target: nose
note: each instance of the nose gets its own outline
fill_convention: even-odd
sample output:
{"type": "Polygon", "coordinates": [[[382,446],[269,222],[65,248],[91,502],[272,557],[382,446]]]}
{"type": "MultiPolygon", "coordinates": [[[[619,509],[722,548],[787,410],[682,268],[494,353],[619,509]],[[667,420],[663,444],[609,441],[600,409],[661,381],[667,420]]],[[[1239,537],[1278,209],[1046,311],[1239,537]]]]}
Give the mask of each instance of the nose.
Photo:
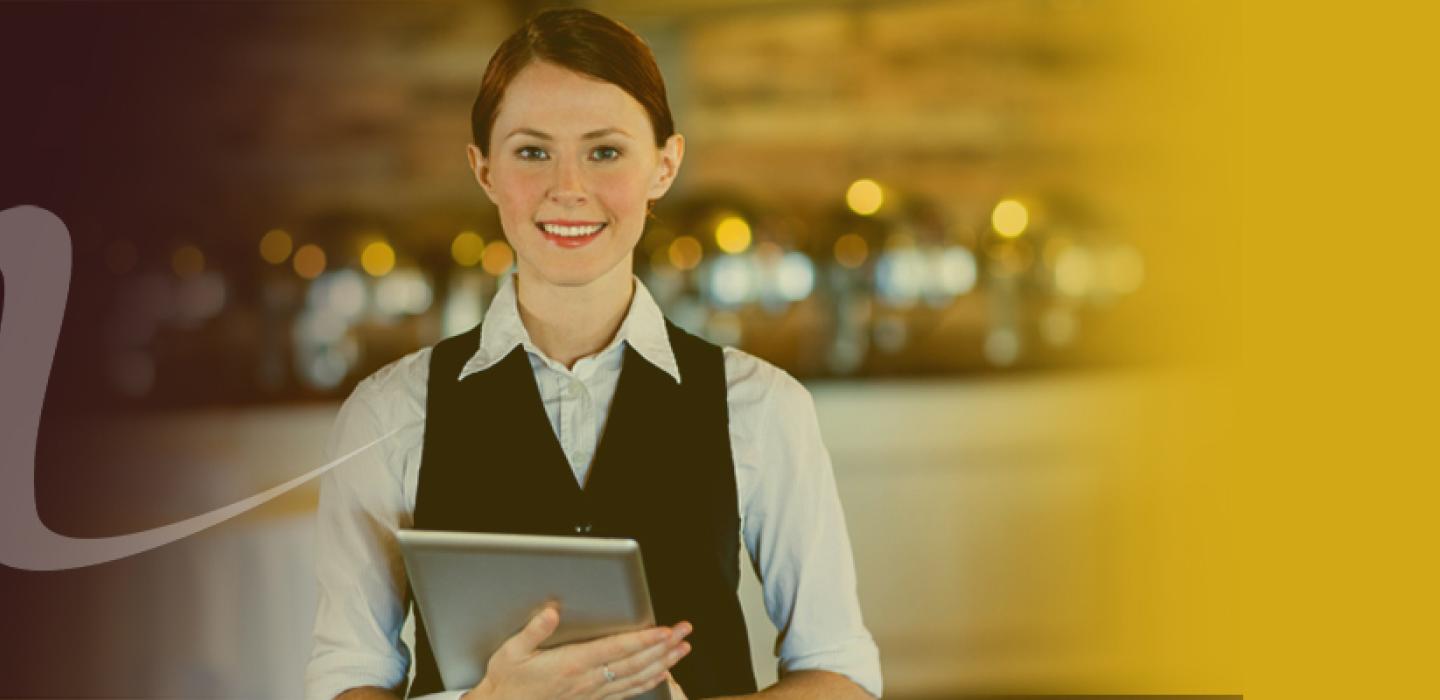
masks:
{"type": "Polygon", "coordinates": [[[550,190],[549,197],[552,202],[560,206],[572,207],[585,204],[587,200],[581,167],[567,158],[562,158],[556,163],[555,172],[555,179],[550,190]]]}

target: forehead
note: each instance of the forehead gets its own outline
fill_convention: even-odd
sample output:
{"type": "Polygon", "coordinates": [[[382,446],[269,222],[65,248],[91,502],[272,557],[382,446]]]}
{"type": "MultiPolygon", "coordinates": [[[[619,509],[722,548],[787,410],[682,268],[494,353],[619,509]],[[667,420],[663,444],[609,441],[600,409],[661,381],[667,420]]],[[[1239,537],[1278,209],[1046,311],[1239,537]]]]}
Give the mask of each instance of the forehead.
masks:
{"type": "Polygon", "coordinates": [[[637,137],[650,129],[649,118],[642,105],[624,90],[614,84],[572,71],[548,62],[533,61],[518,72],[507,88],[496,116],[493,136],[504,139],[515,128],[530,128],[560,137],[573,136],[603,128],[619,127],[637,137]]]}

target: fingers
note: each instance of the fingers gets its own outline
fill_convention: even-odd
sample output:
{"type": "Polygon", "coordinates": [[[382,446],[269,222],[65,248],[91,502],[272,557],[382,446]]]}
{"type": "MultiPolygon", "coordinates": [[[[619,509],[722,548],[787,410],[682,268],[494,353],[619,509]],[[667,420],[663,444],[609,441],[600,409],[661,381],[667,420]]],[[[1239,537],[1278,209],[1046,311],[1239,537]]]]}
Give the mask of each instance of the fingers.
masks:
{"type": "Polygon", "coordinates": [[[598,667],[602,664],[611,664],[645,650],[650,647],[672,641],[671,628],[663,627],[654,627],[636,631],[613,635],[573,646],[579,664],[598,667]]]}
{"type": "Polygon", "coordinates": [[[652,675],[644,677],[637,676],[625,682],[619,680],[604,689],[603,700],[616,700],[635,697],[643,694],[667,682],[669,673],[657,673],[652,675]]]}
{"type": "Polygon", "coordinates": [[[642,684],[630,687],[623,690],[617,690],[603,696],[603,700],[621,700],[627,698],[632,698],[643,694],[666,682],[666,675],[658,675],[642,684]]]}
{"type": "Polygon", "coordinates": [[[507,640],[504,646],[509,652],[518,656],[525,656],[532,653],[547,639],[552,635],[558,626],[559,618],[558,610],[552,605],[547,605],[545,609],[533,617],[521,631],[507,640]]]}
{"type": "Polygon", "coordinates": [[[668,670],[690,652],[692,646],[682,638],[693,629],[688,623],[683,622],[676,626],[673,635],[662,641],[628,657],[608,664],[617,679],[601,688],[607,697],[632,697],[661,684],[668,676],[668,670]]]}
{"type": "Polygon", "coordinates": [[[674,626],[672,633],[659,643],[646,647],[640,651],[618,660],[607,662],[609,667],[618,677],[647,676],[655,674],[662,674],[689,651],[690,645],[682,640],[694,629],[687,621],[674,626]]]}
{"type": "Polygon", "coordinates": [[[691,648],[688,642],[683,642],[668,650],[631,676],[625,683],[625,689],[642,686],[647,687],[653,687],[666,679],[668,671],[686,655],[690,652],[691,648]]]}

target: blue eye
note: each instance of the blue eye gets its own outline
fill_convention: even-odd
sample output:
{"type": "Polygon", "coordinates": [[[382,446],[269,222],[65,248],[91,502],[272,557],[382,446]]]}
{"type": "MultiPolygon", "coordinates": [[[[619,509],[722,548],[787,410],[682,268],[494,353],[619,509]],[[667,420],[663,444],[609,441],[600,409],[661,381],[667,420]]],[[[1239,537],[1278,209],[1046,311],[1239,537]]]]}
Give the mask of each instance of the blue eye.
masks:
{"type": "Polygon", "coordinates": [[[544,160],[548,159],[548,155],[542,148],[534,146],[525,146],[517,149],[516,154],[521,160],[544,160]]]}
{"type": "Polygon", "coordinates": [[[591,152],[593,159],[603,161],[614,160],[621,156],[619,149],[609,146],[601,146],[593,149],[591,152]]]}

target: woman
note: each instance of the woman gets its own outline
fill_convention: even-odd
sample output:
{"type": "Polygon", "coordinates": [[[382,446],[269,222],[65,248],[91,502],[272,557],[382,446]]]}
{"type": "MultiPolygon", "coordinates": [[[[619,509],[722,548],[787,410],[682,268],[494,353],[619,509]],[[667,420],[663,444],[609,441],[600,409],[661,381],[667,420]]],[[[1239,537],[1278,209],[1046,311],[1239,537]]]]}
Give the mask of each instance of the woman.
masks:
{"type": "Polygon", "coordinates": [[[396,361],[362,381],[341,409],[329,447],[339,455],[398,427],[397,436],[326,475],[322,486],[316,538],[320,597],[306,686],[310,698],[393,697],[404,688],[411,655],[399,636],[410,600],[393,532],[399,528],[634,537],[644,552],[658,627],[542,651],[537,649],[559,624],[557,610],[544,610],[489,659],[486,677],[475,688],[442,690],[421,620],[417,620],[415,678],[406,695],[472,699],[628,698],[667,682],[675,698],[741,696],[756,692],[745,626],[736,595],[740,534],[764,585],[767,611],[779,630],[781,681],[764,693],[777,698],[863,698],[880,694],[878,655],[859,614],[848,538],[810,394],[788,374],[738,349],[716,347],[671,325],[632,271],[632,257],[651,204],[670,189],[684,156],[684,137],[674,132],[661,75],[647,46],[627,28],[590,11],[570,9],[539,13],[502,44],[488,65],[472,115],[473,142],[466,150],[477,181],[495,205],[518,262],[478,327],[396,361]]]}

